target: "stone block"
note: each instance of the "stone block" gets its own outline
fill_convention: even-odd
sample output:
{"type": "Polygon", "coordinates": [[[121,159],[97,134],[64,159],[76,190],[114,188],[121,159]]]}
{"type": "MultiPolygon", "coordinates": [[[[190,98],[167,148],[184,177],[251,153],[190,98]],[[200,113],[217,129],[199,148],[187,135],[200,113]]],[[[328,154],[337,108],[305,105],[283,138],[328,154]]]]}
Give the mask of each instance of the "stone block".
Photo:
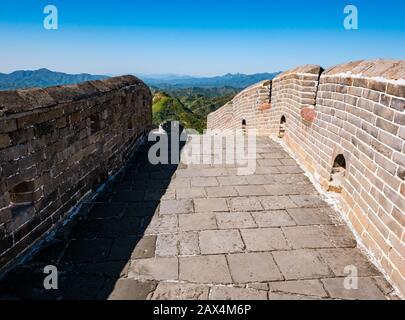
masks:
{"type": "Polygon", "coordinates": [[[182,232],[180,233],[159,235],[157,239],[156,250],[156,255],[160,257],[166,257],[182,255],[195,255],[200,253],[198,242],[198,234],[194,232],[182,232]]]}
{"type": "Polygon", "coordinates": [[[159,211],[160,215],[181,214],[185,214],[194,212],[193,211],[193,201],[191,200],[163,200],[160,205],[160,209],[159,211]]]}
{"type": "Polygon", "coordinates": [[[175,257],[169,257],[167,258],[160,258],[142,259],[132,260],[130,266],[128,274],[128,279],[143,280],[178,280],[178,259],[175,257]]]}
{"type": "Polygon", "coordinates": [[[232,186],[241,185],[245,185],[247,184],[246,177],[242,176],[227,176],[223,177],[218,177],[219,184],[222,186],[232,186]]]}
{"type": "Polygon", "coordinates": [[[178,231],[178,216],[176,215],[169,215],[159,216],[155,215],[152,219],[150,223],[147,227],[145,231],[145,234],[154,234],[169,233],[173,233],[178,231]]]}
{"type": "Polygon", "coordinates": [[[319,251],[323,259],[328,265],[337,277],[344,277],[348,275],[348,273],[344,268],[354,266],[357,271],[357,276],[361,277],[372,276],[377,276],[379,272],[367,259],[357,248],[349,248],[345,249],[323,249],[319,251]]]}
{"type": "Polygon", "coordinates": [[[204,198],[206,197],[206,193],[204,189],[205,188],[196,188],[192,187],[194,188],[177,188],[176,191],[176,197],[178,200],[189,199],[204,198]]]}
{"type": "Polygon", "coordinates": [[[238,195],[238,194],[234,187],[230,186],[222,186],[220,187],[207,187],[206,189],[208,196],[208,198],[214,198],[233,197],[238,195]]]}
{"type": "Polygon", "coordinates": [[[207,231],[201,231],[199,234],[199,243],[202,254],[217,254],[224,253],[239,252],[243,251],[244,247],[242,240],[238,231],[236,230],[209,230],[207,231]]]}
{"type": "Polygon", "coordinates": [[[109,295],[108,300],[145,300],[152,294],[155,289],[157,285],[157,281],[138,281],[130,279],[119,279],[115,284],[113,290],[109,295]]]}
{"type": "Polygon", "coordinates": [[[187,214],[183,215],[179,215],[179,228],[180,232],[188,231],[209,230],[213,229],[217,229],[217,225],[214,213],[196,213],[191,215],[187,214]]]}
{"type": "Polygon", "coordinates": [[[328,296],[320,280],[316,279],[317,280],[302,280],[290,281],[270,282],[270,288],[271,292],[279,292],[287,294],[297,294],[301,295],[325,298],[328,296]]]}
{"type": "Polygon", "coordinates": [[[351,248],[356,247],[357,243],[353,235],[346,225],[341,225],[337,226],[335,225],[324,225],[320,227],[322,231],[322,232],[326,234],[329,239],[331,240],[335,247],[340,248],[351,248]]]}
{"type": "Polygon", "coordinates": [[[258,226],[262,228],[272,227],[291,226],[295,225],[295,223],[293,219],[288,215],[287,211],[283,210],[276,210],[274,211],[273,211],[252,212],[252,215],[258,226]]]}
{"type": "Polygon", "coordinates": [[[331,272],[327,265],[323,262],[319,253],[315,250],[303,249],[305,250],[281,251],[277,251],[273,252],[274,258],[282,273],[286,280],[311,279],[322,278],[330,276],[331,272]]]}
{"type": "Polygon", "coordinates": [[[332,222],[328,213],[332,211],[333,209],[326,207],[324,208],[299,208],[287,209],[287,211],[292,218],[293,218],[297,225],[320,225],[331,224],[332,222]]]}
{"type": "Polygon", "coordinates": [[[287,196],[268,196],[264,197],[259,197],[260,201],[263,206],[264,210],[281,210],[291,208],[295,208],[298,206],[287,196]]]}
{"type": "Polygon", "coordinates": [[[156,289],[153,294],[151,300],[208,300],[209,287],[200,285],[184,283],[159,282],[156,289]]]}
{"type": "Polygon", "coordinates": [[[235,187],[237,190],[239,195],[242,196],[259,196],[266,195],[268,194],[266,190],[263,186],[259,185],[251,185],[247,186],[239,186],[235,187]]]}
{"type": "Polygon", "coordinates": [[[205,256],[183,257],[179,257],[179,280],[193,283],[210,284],[227,284],[232,283],[232,281],[225,256],[221,255],[207,255],[205,256]]]}
{"type": "Polygon", "coordinates": [[[253,219],[250,213],[248,212],[221,212],[223,213],[218,213],[216,214],[216,218],[219,230],[220,229],[235,229],[248,228],[252,228],[256,227],[256,224],[253,219]]]}
{"type": "Polygon", "coordinates": [[[263,300],[267,300],[267,294],[265,291],[261,291],[249,288],[243,288],[219,286],[214,286],[211,291],[210,300],[263,300]]]}
{"type": "Polygon", "coordinates": [[[228,256],[228,261],[233,280],[237,283],[264,282],[269,281],[282,280],[283,278],[271,254],[272,253],[247,253],[243,254],[232,254],[228,256]]]}
{"type": "Polygon", "coordinates": [[[237,197],[239,198],[234,198],[228,199],[229,207],[231,211],[239,212],[240,211],[258,211],[263,210],[262,206],[259,201],[258,198],[254,197],[237,197]]]}
{"type": "Polygon", "coordinates": [[[215,187],[219,185],[218,181],[216,177],[195,177],[191,178],[191,186],[194,187],[215,187]]]}
{"type": "Polygon", "coordinates": [[[6,148],[7,147],[11,145],[11,140],[9,135],[7,134],[0,134],[0,149],[6,148]]]}
{"type": "Polygon", "coordinates": [[[335,299],[354,300],[385,300],[387,299],[371,278],[358,278],[358,289],[346,289],[344,285],[344,278],[331,278],[321,280],[323,283],[325,288],[329,293],[331,297],[335,299]]]}
{"type": "Polygon", "coordinates": [[[195,212],[215,212],[228,211],[228,206],[226,202],[226,199],[222,198],[212,198],[208,199],[196,199],[194,200],[195,212]]]}
{"type": "Polygon", "coordinates": [[[291,243],[294,249],[302,249],[329,248],[334,247],[334,245],[327,235],[322,232],[319,226],[296,226],[292,227],[283,227],[283,231],[286,236],[287,240],[291,243]]]}
{"type": "Polygon", "coordinates": [[[260,228],[258,229],[253,229],[241,230],[242,237],[244,242],[246,246],[247,251],[256,252],[268,251],[281,250],[285,250],[290,249],[290,247],[282,232],[280,228],[260,228]]]}
{"type": "MultiPolygon", "coordinates": [[[[309,208],[325,207],[326,203],[319,196],[305,195],[291,195],[290,198],[296,206],[296,207],[309,208]]],[[[294,207],[289,207],[292,208],[294,207]]]]}

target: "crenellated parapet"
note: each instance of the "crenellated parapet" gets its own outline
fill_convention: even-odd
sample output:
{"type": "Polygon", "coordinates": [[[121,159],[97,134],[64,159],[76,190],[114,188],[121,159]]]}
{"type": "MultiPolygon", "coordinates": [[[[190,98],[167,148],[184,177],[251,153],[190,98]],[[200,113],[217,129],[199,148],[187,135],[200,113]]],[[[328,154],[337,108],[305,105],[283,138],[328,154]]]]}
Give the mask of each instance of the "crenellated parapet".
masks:
{"type": "Polygon", "coordinates": [[[225,129],[227,128],[240,129],[242,126],[247,129],[252,128],[264,130],[268,127],[269,121],[270,108],[271,80],[267,80],[258,83],[247,88],[234,97],[234,99],[218,110],[210,114],[207,119],[208,124],[208,128],[214,129],[225,129]]]}
{"type": "MultiPolygon", "coordinates": [[[[308,65],[290,70],[273,79],[271,86],[271,97],[268,102],[271,107],[260,120],[260,113],[256,112],[250,127],[256,127],[259,133],[281,138],[299,160],[327,191],[335,193],[338,197],[341,210],[362,242],[391,280],[405,294],[405,61],[397,60],[376,60],[374,61],[358,61],[332,67],[324,71],[320,66],[308,65]]],[[[249,111],[256,108],[254,103],[249,106],[236,111],[234,105],[234,113],[238,118],[249,117],[249,111]]],[[[223,112],[230,118],[228,106],[215,112],[215,117],[220,119],[223,112]]],[[[214,121],[208,121],[208,129],[216,128],[214,121]]],[[[233,122],[232,127],[242,128],[240,123],[233,122]]],[[[240,95],[248,95],[248,89],[240,95]]],[[[224,122],[221,128],[227,128],[224,122]]]]}
{"type": "Polygon", "coordinates": [[[132,76],[124,76],[101,81],[92,81],[79,84],[46,88],[0,92],[0,269],[30,247],[34,242],[59,223],[82,198],[93,191],[113,173],[121,168],[137,141],[151,125],[151,92],[143,82],[132,76]]]}

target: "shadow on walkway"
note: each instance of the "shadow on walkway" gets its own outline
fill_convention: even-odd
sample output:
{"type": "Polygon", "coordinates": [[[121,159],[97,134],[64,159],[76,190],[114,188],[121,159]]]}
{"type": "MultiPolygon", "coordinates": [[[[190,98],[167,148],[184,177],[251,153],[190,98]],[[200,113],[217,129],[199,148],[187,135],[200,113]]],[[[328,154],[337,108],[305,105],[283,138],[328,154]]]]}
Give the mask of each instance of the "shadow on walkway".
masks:
{"type": "MultiPolygon", "coordinates": [[[[177,165],[151,165],[148,160],[149,144],[140,148],[128,162],[124,170],[112,181],[107,184],[102,193],[97,196],[91,203],[85,203],[78,213],[64,227],[59,230],[53,238],[42,245],[38,252],[25,262],[17,266],[0,281],[0,299],[107,299],[114,288],[117,281],[126,271],[131,258],[147,258],[154,255],[156,239],[152,236],[143,237],[145,231],[157,209],[161,198],[168,188],[171,178],[177,169],[177,165]],[[57,267],[59,276],[58,290],[44,290],[45,273],[43,268],[48,265],[53,265],[57,267]]],[[[185,145],[181,143],[180,150],[185,145]]]]}

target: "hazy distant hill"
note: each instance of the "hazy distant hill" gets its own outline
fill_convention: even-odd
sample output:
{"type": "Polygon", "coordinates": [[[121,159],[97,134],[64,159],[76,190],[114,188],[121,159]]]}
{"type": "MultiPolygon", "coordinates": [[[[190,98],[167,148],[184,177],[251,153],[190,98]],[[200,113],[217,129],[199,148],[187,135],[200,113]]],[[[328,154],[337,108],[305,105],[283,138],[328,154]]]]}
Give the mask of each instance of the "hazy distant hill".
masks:
{"type": "Polygon", "coordinates": [[[12,90],[24,88],[41,87],[45,87],[58,85],[73,84],[93,80],[98,80],[107,78],[109,77],[101,75],[79,74],[69,74],[58,72],[54,72],[47,69],[38,69],[40,70],[28,71],[22,70],[13,72],[9,74],[0,73],[0,90],[12,90]]]}
{"type": "Polygon", "coordinates": [[[175,87],[179,88],[198,87],[204,88],[223,87],[231,87],[241,89],[249,86],[263,80],[271,80],[280,73],[278,72],[274,73],[259,73],[250,75],[242,74],[227,74],[222,76],[210,77],[205,77],[199,78],[197,77],[169,75],[165,76],[153,76],[141,75],[140,78],[144,80],[148,85],[157,87],[164,89],[175,87]]]}

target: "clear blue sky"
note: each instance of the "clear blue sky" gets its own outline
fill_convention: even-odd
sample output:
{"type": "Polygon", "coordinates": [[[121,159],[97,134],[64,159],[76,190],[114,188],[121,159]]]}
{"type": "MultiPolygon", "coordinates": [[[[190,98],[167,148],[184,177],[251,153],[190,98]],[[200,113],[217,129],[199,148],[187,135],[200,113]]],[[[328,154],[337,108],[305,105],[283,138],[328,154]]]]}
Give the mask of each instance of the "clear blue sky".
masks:
{"type": "Polygon", "coordinates": [[[107,74],[142,73],[171,73],[197,75],[211,75],[240,72],[244,73],[267,72],[282,70],[301,64],[310,63],[320,64],[325,67],[350,60],[380,58],[405,59],[405,0],[399,0],[306,0],[302,1],[242,0],[152,0],[117,0],[113,1],[101,0],[1,0],[0,13],[0,72],[8,72],[19,69],[32,69],[44,67],[72,73],[83,72],[107,74]],[[359,31],[346,31],[343,26],[344,15],[343,8],[348,4],[357,5],[359,12],[359,31]],[[43,8],[49,4],[57,5],[59,12],[59,30],[51,31],[43,28],[43,8]]]}

